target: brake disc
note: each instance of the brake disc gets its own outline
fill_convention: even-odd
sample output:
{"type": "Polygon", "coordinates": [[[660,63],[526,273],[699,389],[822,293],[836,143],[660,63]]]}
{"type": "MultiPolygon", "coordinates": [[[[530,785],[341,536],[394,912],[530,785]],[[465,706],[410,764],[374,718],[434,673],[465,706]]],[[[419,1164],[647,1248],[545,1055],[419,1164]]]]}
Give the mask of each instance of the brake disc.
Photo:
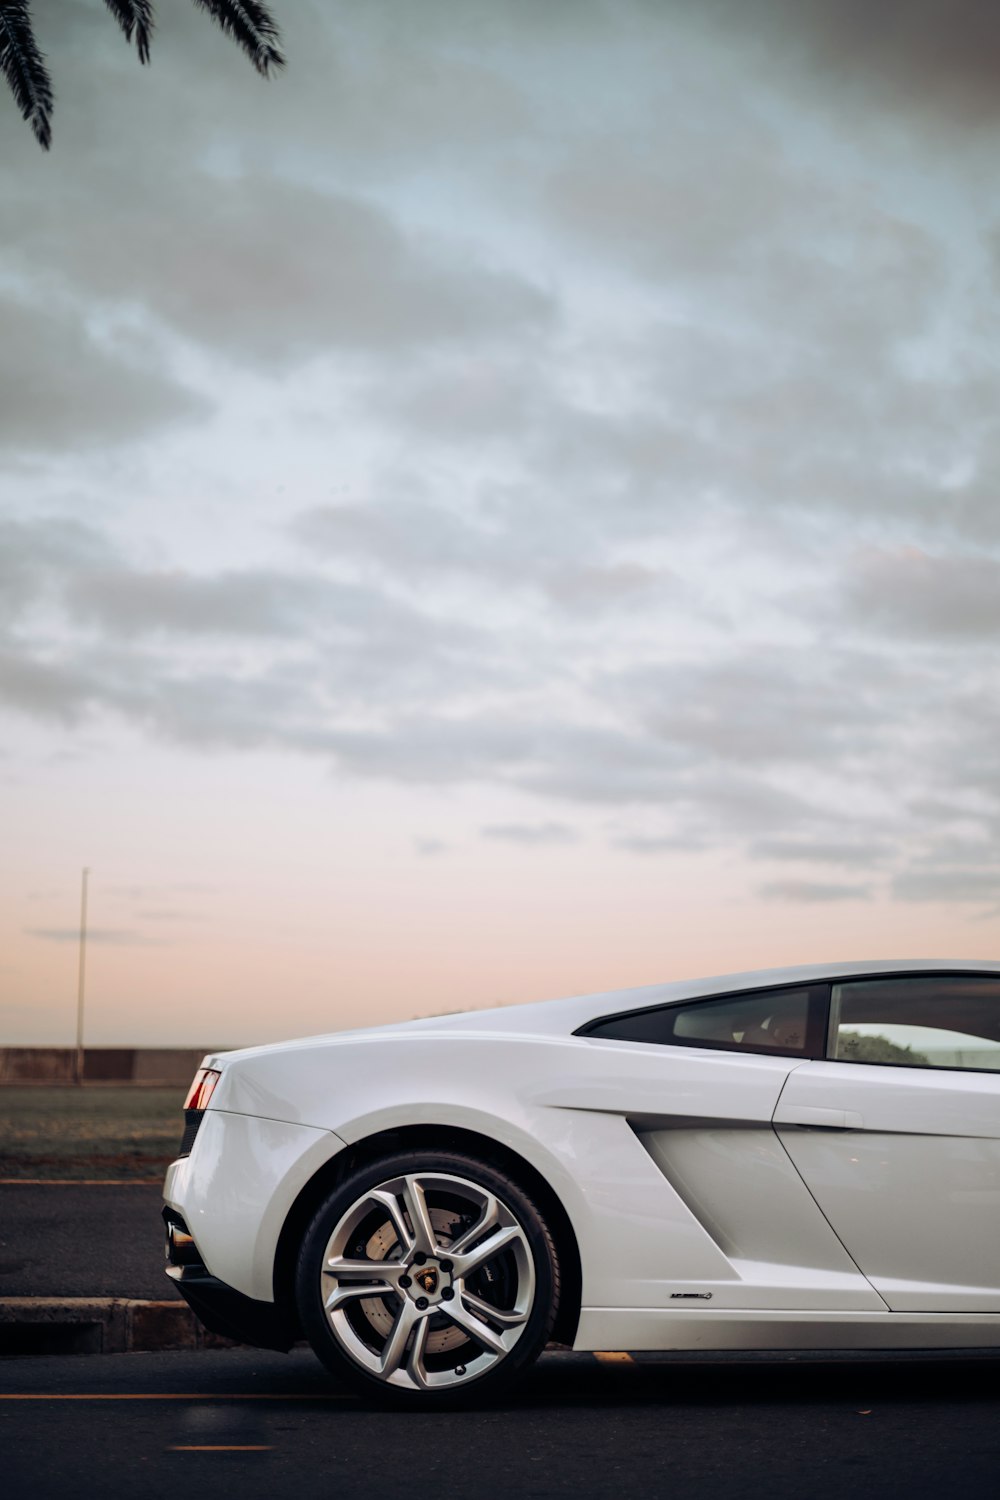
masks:
{"type": "MultiPolygon", "coordinates": [[[[435,1313],[430,1320],[430,1327],[425,1348],[428,1354],[442,1353],[466,1343],[469,1336],[442,1313],[435,1313]]],[[[395,1322],[397,1306],[393,1298],[374,1297],[360,1300],[360,1307],[369,1323],[382,1337],[387,1338],[395,1322]]],[[[365,1256],[373,1260],[397,1260],[401,1258],[401,1248],[392,1222],[388,1220],[379,1227],[365,1244],[365,1256]]],[[[449,1247],[455,1237],[455,1231],[462,1228],[462,1217],[446,1209],[430,1208],[430,1217],[437,1242],[444,1249],[449,1247]]]]}

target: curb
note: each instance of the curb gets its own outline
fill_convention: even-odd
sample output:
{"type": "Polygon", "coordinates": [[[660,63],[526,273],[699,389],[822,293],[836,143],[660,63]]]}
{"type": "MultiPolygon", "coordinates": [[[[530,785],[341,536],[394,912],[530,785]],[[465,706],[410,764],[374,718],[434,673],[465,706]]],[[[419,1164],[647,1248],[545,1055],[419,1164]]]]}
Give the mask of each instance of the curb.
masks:
{"type": "Polygon", "coordinates": [[[11,1298],[0,1302],[0,1355],[86,1354],[235,1348],[235,1342],[206,1330],[185,1302],[111,1298],[11,1298]]]}
{"type": "MultiPolygon", "coordinates": [[[[0,1357],[137,1352],[218,1350],[241,1347],[236,1341],[214,1333],[204,1327],[188,1304],[175,1300],[163,1301],[107,1297],[103,1298],[11,1298],[0,1301],[0,1357]]],[[[546,1346],[549,1352],[571,1352],[568,1346],[552,1343],[546,1346]]],[[[628,1356],[612,1355],[615,1360],[628,1356]]]]}

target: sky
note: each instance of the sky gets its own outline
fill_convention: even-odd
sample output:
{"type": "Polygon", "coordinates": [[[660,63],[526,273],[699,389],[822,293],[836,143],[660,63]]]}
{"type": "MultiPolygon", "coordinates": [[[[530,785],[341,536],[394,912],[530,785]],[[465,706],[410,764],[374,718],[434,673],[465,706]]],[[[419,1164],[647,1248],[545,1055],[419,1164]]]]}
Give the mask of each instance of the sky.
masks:
{"type": "Polygon", "coordinates": [[[86,1034],[92,1044],[234,1045],[429,1014],[807,961],[1000,957],[1000,378],[1000,7],[984,0],[524,0],[274,0],[289,66],[265,82],[193,6],[160,3],[150,68],[142,68],[99,0],[35,7],[56,90],[53,151],[42,154],[6,94],[0,107],[0,1044],[70,1044],[75,1032],[80,871],[90,867],[86,1034]]]}

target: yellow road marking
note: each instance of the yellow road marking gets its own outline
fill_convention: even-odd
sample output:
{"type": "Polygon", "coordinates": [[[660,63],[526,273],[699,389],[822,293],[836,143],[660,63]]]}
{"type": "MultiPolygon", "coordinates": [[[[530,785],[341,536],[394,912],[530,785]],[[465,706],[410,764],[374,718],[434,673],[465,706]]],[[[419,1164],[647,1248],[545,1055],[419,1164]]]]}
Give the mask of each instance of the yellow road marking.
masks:
{"type": "Polygon", "coordinates": [[[634,1363],[632,1357],[628,1352],[614,1351],[598,1351],[594,1353],[594,1358],[603,1363],[609,1364],[624,1363],[634,1363]]]}
{"type": "Polygon", "coordinates": [[[9,1177],[0,1179],[0,1186],[49,1186],[53,1187],[106,1186],[162,1186],[163,1178],[151,1179],[38,1179],[9,1177]]]}
{"type": "Polygon", "coordinates": [[[256,1400],[271,1401],[342,1401],[354,1398],[337,1393],[255,1393],[68,1393],[64,1394],[42,1393],[0,1393],[0,1401],[248,1401],[256,1400]]]}

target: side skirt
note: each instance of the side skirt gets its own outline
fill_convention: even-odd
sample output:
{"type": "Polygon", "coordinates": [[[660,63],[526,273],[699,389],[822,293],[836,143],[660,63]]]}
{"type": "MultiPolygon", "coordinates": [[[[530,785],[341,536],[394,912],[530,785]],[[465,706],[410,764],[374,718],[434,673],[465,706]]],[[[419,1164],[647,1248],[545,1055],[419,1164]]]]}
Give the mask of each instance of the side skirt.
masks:
{"type": "Polygon", "coordinates": [[[944,1349],[1000,1347],[1000,1314],[768,1311],[628,1309],[585,1307],[581,1312],[574,1349],[580,1351],[618,1349],[639,1351],[696,1350],[759,1351],[789,1349],[944,1349]]]}

